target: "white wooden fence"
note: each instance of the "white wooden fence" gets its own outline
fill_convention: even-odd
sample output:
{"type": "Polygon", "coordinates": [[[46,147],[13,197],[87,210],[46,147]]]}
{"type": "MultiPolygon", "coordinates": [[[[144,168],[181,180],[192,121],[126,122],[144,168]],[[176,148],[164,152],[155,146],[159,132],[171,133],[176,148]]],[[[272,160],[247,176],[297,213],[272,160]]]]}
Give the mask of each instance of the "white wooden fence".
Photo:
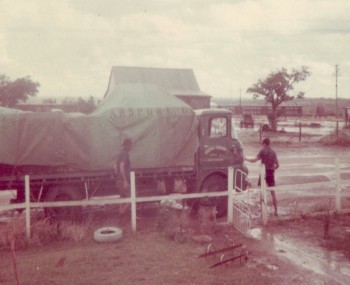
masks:
{"type": "Polygon", "coordinates": [[[228,223],[232,223],[233,219],[232,207],[234,194],[233,187],[233,168],[229,167],[229,186],[227,191],[216,192],[194,193],[182,194],[164,195],[144,197],[136,197],[135,177],[135,173],[131,172],[130,178],[131,194],[131,198],[117,198],[114,200],[109,199],[89,200],[66,201],[48,202],[30,202],[30,178],[27,174],[25,177],[25,202],[21,203],[0,206],[0,211],[20,209],[25,209],[26,231],[26,237],[29,239],[31,235],[30,230],[30,209],[36,208],[55,207],[85,206],[114,204],[131,203],[131,223],[133,232],[136,232],[137,227],[136,220],[136,204],[144,202],[155,202],[165,200],[177,200],[210,197],[219,197],[228,196],[228,209],[232,209],[228,211],[228,223]]]}
{"type": "MultiPolygon", "coordinates": [[[[342,212],[341,203],[341,197],[350,197],[350,193],[346,195],[347,194],[342,194],[342,186],[350,185],[350,180],[340,180],[340,163],[338,157],[335,161],[335,179],[326,182],[306,183],[302,184],[286,185],[280,185],[272,187],[267,187],[266,182],[263,178],[261,184],[261,188],[257,190],[261,191],[262,203],[262,220],[264,225],[266,225],[268,221],[268,217],[267,208],[264,209],[264,205],[266,208],[267,202],[267,192],[272,190],[278,192],[294,190],[306,190],[311,188],[326,187],[330,189],[334,189],[334,192],[328,195],[322,194],[322,198],[323,197],[327,196],[335,199],[335,212],[340,213],[342,212]]],[[[261,167],[260,172],[261,177],[265,177],[265,168],[261,167]]],[[[316,194],[310,193],[309,195],[314,197],[316,194]]],[[[304,193],[303,196],[309,196],[304,193]]]]}
{"type": "MultiPolygon", "coordinates": [[[[209,197],[222,197],[226,196],[228,198],[227,213],[227,223],[232,224],[234,220],[233,213],[234,198],[243,201],[255,191],[261,191],[265,203],[266,205],[266,192],[272,189],[267,187],[263,182],[260,189],[249,189],[243,192],[238,192],[234,191],[234,172],[232,167],[229,167],[228,172],[228,187],[227,191],[198,193],[179,194],[144,197],[136,197],[135,176],[135,172],[131,173],[131,198],[117,198],[113,200],[109,199],[89,200],[67,201],[47,202],[30,202],[30,178],[27,174],[25,177],[25,196],[26,198],[24,203],[5,205],[0,206],[0,211],[19,209],[25,209],[26,231],[26,235],[29,240],[30,236],[30,209],[36,208],[53,207],[87,206],[99,205],[131,203],[131,224],[133,232],[136,232],[137,226],[136,204],[144,202],[155,202],[165,200],[178,200],[209,197]]],[[[273,187],[273,191],[281,191],[285,189],[304,189],[321,186],[324,187],[330,187],[335,189],[334,195],[336,203],[336,211],[341,212],[341,205],[340,200],[342,195],[341,192],[341,186],[346,185],[350,185],[350,180],[340,180],[339,164],[339,160],[335,160],[335,175],[336,179],[328,182],[311,183],[294,185],[282,185],[273,187]]],[[[267,216],[263,216],[263,223],[267,224],[267,216]]],[[[263,174],[265,170],[261,167],[261,174],[263,174]]]]}

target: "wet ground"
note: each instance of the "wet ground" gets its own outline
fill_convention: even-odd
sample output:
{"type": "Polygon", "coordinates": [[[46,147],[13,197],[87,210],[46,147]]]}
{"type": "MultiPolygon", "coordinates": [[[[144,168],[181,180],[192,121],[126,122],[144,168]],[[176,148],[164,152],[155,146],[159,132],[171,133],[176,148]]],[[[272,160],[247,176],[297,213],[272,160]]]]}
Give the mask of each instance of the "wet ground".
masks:
{"type": "MultiPolygon", "coordinates": [[[[303,134],[313,135],[320,136],[324,136],[335,132],[338,126],[339,130],[343,128],[345,124],[340,118],[338,123],[334,120],[329,120],[314,118],[307,118],[295,119],[289,118],[287,119],[281,119],[278,124],[278,131],[284,131],[288,133],[294,133],[298,134],[300,132],[303,134]]],[[[266,119],[263,115],[262,117],[256,117],[255,120],[254,131],[258,132],[260,127],[268,123],[266,119]]],[[[236,123],[236,128],[239,130],[245,130],[240,128],[239,123],[236,123]]]]}
{"type": "MultiPolygon", "coordinates": [[[[278,229],[277,233],[268,229],[254,228],[250,233],[253,238],[261,241],[262,245],[268,249],[274,254],[280,258],[291,262],[295,265],[306,270],[306,272],[312,272],[315,276],[312,284],[349,284],[350,276],[350,266],[349,259],[341,251],[332,251],[321,246],[313,240],[299,237],[299,238],[291,237],[289,231],[278,229]]],[[[278,270],[278,264],[271,264],[270,267],[274,270],[278,270]]],[[[312,231],[316,229],[308,229],[312,231]]]]}
{"type": "MultiPolygon", "coordinates": [[[[272,145],[277,153],[280,163],[280,167],[276,172],[276,184],[286,186],[282,191],[276,191],[278,201],[280,218],[271,218],[268,227],[264,229],[259,223],[260,211],[256,211],[257,207],[251,208],[257,223],[250,233],[253,238],[258,240],[273,254],[284,260],[287,260],[301,269],[305,269],[307,274],[312,274],[312,281],[308,282],[306,276],[299,276],[297,279],[300,284],[350,284],[350,255],[342,250],[326,247],[322,234],[323,220],[315,228],[307,224],[302,228],[303,222],[299,222],[295,225],[288,223],[286,228],[278,226],[284,223],[283,218],[296,216],[297,221],[303,221],[303,214],[322,211],[329,207],[334,208],[336,186],[329,186],[329,182],[336,180],[336,161],[339,160],[339,177],[343,180],[350,180],[350,154],[349,147],[327,147],[317,143],[322,136],[336,132],[336,122],[316,122],[311,126],[311,122],[303,122],[301,130],[303,134],[299,142],[299,122],[281,122],[280,127],[286,131],[287,136],[263,133],[261,137],[271,137],[272,145]],[[326,182],[313,188],[310,183],[326,182]]],[[[243,143],[245,155],[251,157],[256,155],[261,147],[259,140],[259,124],[253,129],[238,129],[238,134],[243,143]]],[[[337,233],[341,240],[335,238],[331,242],[341,244],[350,240],[350,220],[348,216],[342,223],[334,218],[333,225],[341,230],[337,233]]],[[[249,176],[253,188],[257,188],[257,184],[260,168],[259,163],[246,163],[249,170],[249,176]]],[[[341,186],[341,203],[343,208],[350,208],[350,183],[341,186]]],[[[271,270],[280,271],[278,263],[269,264],[271,270]]],[[[271,216],[272,211],[270,199],[268,194],[269,211],[271,216]]],[[[339,129],[343,125],[339,124],[339,129]]]]}

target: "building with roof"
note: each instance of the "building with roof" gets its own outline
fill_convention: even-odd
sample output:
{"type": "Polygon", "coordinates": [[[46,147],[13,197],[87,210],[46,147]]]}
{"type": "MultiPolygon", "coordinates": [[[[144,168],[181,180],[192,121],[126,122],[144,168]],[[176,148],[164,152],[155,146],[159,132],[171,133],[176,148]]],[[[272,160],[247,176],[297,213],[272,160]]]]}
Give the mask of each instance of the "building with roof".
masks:
{"type": "Polygon", "coordinates": [[[210,102],[211,96],[201,91],[198,84],[194,73],[192,69],[155,68],[145,67],[137,67],[113,66],[111,72],[109,82],[105,97],[109,95],[117,85],[124,84],[149,84],[154,85],[175,96],[182,100],[194,109],[210,108],[210,102]]]}

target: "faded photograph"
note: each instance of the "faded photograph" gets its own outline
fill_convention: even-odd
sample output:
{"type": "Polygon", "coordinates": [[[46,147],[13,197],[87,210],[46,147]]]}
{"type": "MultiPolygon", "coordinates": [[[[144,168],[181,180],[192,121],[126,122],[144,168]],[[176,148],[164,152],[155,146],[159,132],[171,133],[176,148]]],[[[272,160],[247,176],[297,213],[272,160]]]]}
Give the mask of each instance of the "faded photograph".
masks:
{"type": "Polygon", "coordinates": [[[350,41],[349,1],[345,0],[204,0],[122,1],[118,0],[0,1],[0,284],[34,285],[49,284],[165,284],[169,285],[190,284],[216,285],[221,284],[315,284],[348,285],[350,278],[350,71],[349,47],[350,41]]]}

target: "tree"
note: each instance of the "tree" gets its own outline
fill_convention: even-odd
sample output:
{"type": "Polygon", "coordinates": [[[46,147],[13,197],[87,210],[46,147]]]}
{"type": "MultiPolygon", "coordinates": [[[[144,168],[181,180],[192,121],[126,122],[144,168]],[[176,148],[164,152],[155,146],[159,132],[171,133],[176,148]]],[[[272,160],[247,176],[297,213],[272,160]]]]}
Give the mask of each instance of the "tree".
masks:
{"type": "Polygon", "coordinates": [[[78,111],[83,113],[88,114],[92,113],[96,108],[95,102],[94,101],[94,97],[90,96],[88,100],[82,99],[84,98],[79,97],[77,103],[78,111]]]}
{"type": "Polygon", "coordinates": [[[44,99],[43,98],[42,103],[49,104],[57,104],[57,100],[53,98],[46,98],[48,99],[44,99]]]}
{"type": "Polygon", "coordinates": [[[325,116],[325,109],[322,103],[319,103],[316,108],[316,110],[315,119],[316,117],[323,118],[321,117],[325,116]]]}
{"type": "MultiPolygon", "coordinates": [[[[278,71],[270,73],[264,80],[260,80],[248,89],[247,90],[248,93],[252,93],[255,99],[261,96],[265,97],[265,101],[271,104],[272,112],[268,116],[272,130],[275,131],[277,130],[277,120],[280,114],[279,107],[281,103],[289,101],[294,99],[295,97],[292,93],[294,89],[294,85],[299,82],[306,80],[307,77],[311,75],[307,67],[303,66],[300,70],[293,69],[290,73],[284,68],[278,71]]],[[[299,92],[296,97],[300,99],[304,98],[304,92],[299,92]]]]}
{"type": "Polygon", "coordinates": [[[65,98],[62,100],[62,104],[74,106],[74,109],[78,112],[89,114],[93,112],[96,108],[96,106],[95,101],[93,96],[90,96],[89,99],[84,99],[80,97],[76,99],[77,98],[65,98]]]}
{"type": "Polygon", "coordinates": [[[37,94],[40,84],[37,82],[33,82],[28,76],[23,78],[19,78],[12,82],[5,74],[0,74],[0,105],[4,107],[12,107],[20,101],[24,102],[28,100],[29,96],[34,96],[37,94]]]}

